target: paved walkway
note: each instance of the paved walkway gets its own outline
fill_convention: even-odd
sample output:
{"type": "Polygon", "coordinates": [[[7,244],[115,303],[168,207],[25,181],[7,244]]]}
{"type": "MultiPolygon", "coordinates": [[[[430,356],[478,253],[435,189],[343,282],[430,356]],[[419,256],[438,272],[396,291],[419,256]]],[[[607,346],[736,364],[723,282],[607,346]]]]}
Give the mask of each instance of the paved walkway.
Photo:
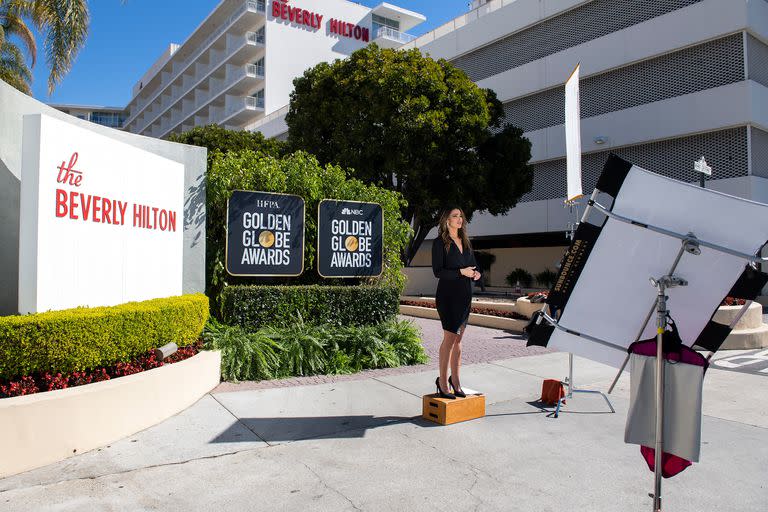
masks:
{"type": "MultiPolygon", "coordinates": [[[[423,345],[430,362],[423,365],[371,370],[349,375],[324,375],[308,377],[297,377],[267,381],[234,383],[224,382],[214,390],[214,393],[288,387],[338,382],[355,381],[381,377],[422,372],[436,369],[438,364],[438,352],[442,337],[442,329],[438,320],[402,316],[401,318],[411,321],[418,326],[422,333],[423,345]]],[[[541,347],[526,347],[525,342],[519,334],[476,326],[468,326],[462,342],[462,363],[466,365],[551,352],[541,347]]]]}
{"type": "MultiPolygon", "coordinates": [[[[442,428],[419,419],[422,393],[431,391],[434,370],[314,385],[209,394],[182,413],[154,427],[108,446],[37,470],[0,480],[0,511],[37,511],[338,511],[574,511],[607,512],[651,509],[652,478],[636,447],[622,443],[628,400],[628,378],[623,376],[611,398],[617,413],[611,414],[599,395],[575,395],[558,419],[548,418],[535,402],[544,377],[561,377],[567,369],[567,353],[549,353],[466,365],[462,376],[466,387],[485,391],[488,405],[485,418],[442,428]]],[[[764,377],[729,371],[709,371],[705,380],[701,462],[663,483],[664,510],[680,512],[714,510],[765,512],[768,501],[768,444],[768,394],[764,377]]],[[[575,374],[579,388],[606,390],[614,374],[614,369],[576,357],[575,374]]],[[[505,334],[494,330],[490,339],[504,339],[505,334]]]]}

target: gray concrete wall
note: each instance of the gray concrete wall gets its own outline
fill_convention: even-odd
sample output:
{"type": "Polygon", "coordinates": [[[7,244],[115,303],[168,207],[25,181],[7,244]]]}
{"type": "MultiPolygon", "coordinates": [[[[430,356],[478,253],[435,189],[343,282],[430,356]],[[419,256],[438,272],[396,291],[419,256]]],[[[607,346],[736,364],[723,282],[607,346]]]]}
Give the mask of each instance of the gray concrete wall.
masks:
{"type": "Polygon", "coordinates": [[[65,114],[21,93],[0,80],[0,315],[16,314],[18,310],[19,230],[20,185],[22,148],[22,124],[24,115],[41,113],[65,121],[119,141],[183,164],[185,169],[183,293],[203,292],[205,288],[205,196],[206,149],[133,134],[97,125],[65,114]]]}

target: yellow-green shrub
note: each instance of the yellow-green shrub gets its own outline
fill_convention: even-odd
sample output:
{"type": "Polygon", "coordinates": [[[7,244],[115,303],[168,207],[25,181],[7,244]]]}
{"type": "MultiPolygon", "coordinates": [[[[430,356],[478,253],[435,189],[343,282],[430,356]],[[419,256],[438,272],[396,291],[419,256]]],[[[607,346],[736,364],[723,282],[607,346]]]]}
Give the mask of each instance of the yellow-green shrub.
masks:
{"type": "Polygon", "coordinates": [[[10,379],[37,372],[51,371],[65,373],[110,365],[131,359],[147,351],[170,342],[183,346],[193,343],[198,339],[208,318],[209,310],[208,298],[203,293],[122,304],[111,307],[79,308],[28,315],[0,317],[0,378],[10,379]]]}

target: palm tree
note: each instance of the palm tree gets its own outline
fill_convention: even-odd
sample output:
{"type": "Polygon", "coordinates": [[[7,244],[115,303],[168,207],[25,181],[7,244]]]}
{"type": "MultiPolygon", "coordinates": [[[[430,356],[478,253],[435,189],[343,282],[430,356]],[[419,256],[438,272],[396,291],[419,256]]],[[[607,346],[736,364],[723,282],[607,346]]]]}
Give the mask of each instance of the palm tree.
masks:
{"type": "Polygon", "coordinates": [[[46,61],[51,70],[48,79],[48,94],[52,93],[55,87],[69,71],[78,53],[83,46],[87,36],[90,19],[87,0],[0,0],[0,78],[22,91],[28,93],[31,80],[31,73],[23,60],[19,46],[9,41],[12,35],[20,39],[30,56],[31,66],[35,65],[37,50],[36,42],[27,24],[27,20],[45,35],[44,46],[46,61]]]}
{"type": "Polygon", "coordinates": [[[31,66],[34,66],[37,51],[36,44],[33,34],[15,8],[8,2],[0,0],[0,78],[14,87],[26,94],[30,94],[29,84],[32,78],[30,68],[25,61],[20,46],[10,41],[10,36],[16,36],[26,48],[27,52],[31,57],[31,66]]]}
{"type": "Polygon", "coordinates": [[[29,85],[32,79],[32,74],[24,59],[22,52],[18,46],[5,40],[0,43],[0,80],[4,81],[13,87],[26,94],[31,95],[31,91],[29,85]]]}

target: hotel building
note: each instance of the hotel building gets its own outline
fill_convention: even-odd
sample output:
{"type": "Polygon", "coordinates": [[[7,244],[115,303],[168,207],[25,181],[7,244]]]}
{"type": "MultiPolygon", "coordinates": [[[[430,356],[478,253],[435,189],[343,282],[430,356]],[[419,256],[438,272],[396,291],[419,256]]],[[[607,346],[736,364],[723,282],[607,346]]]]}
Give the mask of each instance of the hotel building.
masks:
{"type": "MultiPolygon", "coordinates": [[[[610,151],[650,170],[688,182],[699,182],[693,163],[703,155],[713,170],[706,187],[762,202],[768,202],[768,0],[475,0],[467,13],[403,46],[451,61],[480,86],[493,89],[503,103],[507,121],[522,128],[532,143],[533,187],[505,217],[476,213],[470,229],[477,248],[490,249],[498,256],[491,270],[491,285],[504,285],[504,275],[517,266],[534,273],[557,264],[567,243],[564,233],[577,216],[562,206],[566,190],[564,110],[564,83],[576,65],[581,62],[581,101],[584,191],[589,195],[610,151]]],[[[285,122],[278,118],[251,127],[279,137],[285,122]]],[[[428,241],[413,264],[429,264],[428,241]]]]}
{"type": "MultiPolygon", "coordinates": [[[[703,155],[713,170],[706,187],[768,203],[768,0],[472,0],[469,12],[419,37],[408,36],[407,31],[425,20],[421,15],[383,2],[372,9],[344,0],[222,0],[182,45],[171,45],[133,88],[133,96],[126,109],[125,130],[159,138],[213,122],[234,129],[258,130],[268,137],[286,138],[285,118],[293,79],[317,63],[345,57],[372,41],[389,48],[417,48],[435,58],[445,58],[466,72],[479,86],[493,89],[503,103],[507,122],[522,127],[532,144],[534,186],[505,217],[476,213],[470,229],[477,248],[490,250],[498,256],[490,274],[492,285],[504,285],[504,276],[515,266],[535,272],[554,267],[567,243],[565,233],[578,214],[562,207],[565,190],[564,82],[577,63],[581,63],[581,99],[584,191],[589,195],[610,151],[648,169],[689,182],[699,181],[693,163],[703,155]]],[[[428,254],[422,250],[413,264],[428,264],[428,254]]]]}
{"type": "Polygon", "coordinates": [[[50,104],[51,107],[80,119],[86,120],[100,125],[118,129],[122,128],[126,118],[125,109],[118,107],[90,106],[86,105],[50,104]]]}
{"type": "Polygon", "coordinates": [[[414,38],[405,32],[425,20],[424,16],[384,2],[372,9],[346,0],[222,0],[182,44],[171,44],[133,87],[131,100],[126,108],[125,131],[161,138],[199,126],[216,123],[230,129],[241,129],[273,113],[288,104],[293,80],[309,68],[321,62],[344,58],[373,41],[384,47],[398,47],[414,38]]]}

